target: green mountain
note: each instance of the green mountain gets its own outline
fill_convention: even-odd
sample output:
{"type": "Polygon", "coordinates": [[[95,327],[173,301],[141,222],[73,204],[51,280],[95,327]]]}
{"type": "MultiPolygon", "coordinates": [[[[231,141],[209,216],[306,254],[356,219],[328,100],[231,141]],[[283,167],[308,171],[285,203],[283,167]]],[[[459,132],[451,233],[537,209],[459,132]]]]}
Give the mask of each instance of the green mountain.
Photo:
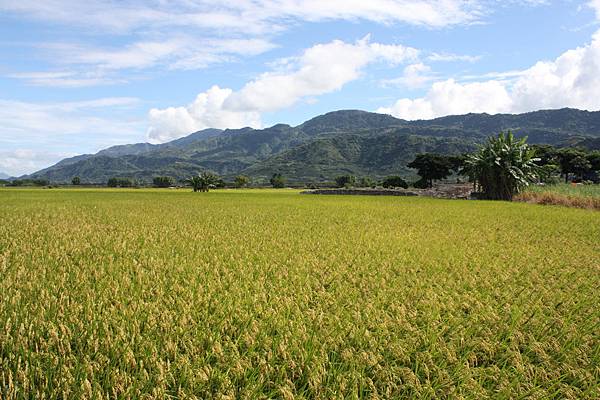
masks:
{"type": "Polygon", "coordinates": [[[571,109],[559,109],[514,115],[508,114],[472,114],[444,117],[431,120],[405,121],[386,115],[356,110],[347,110],[332,112],[314,118],[296,127],[280,124],[264,129],[207,129],[167,143],[157,145],[142,143],[110,147],[95,154],[82,155],[63,160],[53,166],[32,174],[28,178],[42,178],[54,182],[69,182],[73,176],[79,176],[84,183],[104,183],[111,177],[128,177],[149,182],[154,176],[167,175],[179,179],[184,179],[203,170],[210,170],[229,179],[240,173],[250,175],[255,181],[264,182],[276,171],[286,176],[289,182],[298,183],[328,181],[340,174],[349,173],[362,176],[380,177],[391,174],[411,175],[415,173],[405,166],[417,154],[423,152],[455,154],[473,150],[489,136],[503,130],[511,129],[518,135],[528,135],[530,143],[543,143],[561,146],[575,146],[598,147],[600,138],[600,112],[590,112],[571,109]]]}

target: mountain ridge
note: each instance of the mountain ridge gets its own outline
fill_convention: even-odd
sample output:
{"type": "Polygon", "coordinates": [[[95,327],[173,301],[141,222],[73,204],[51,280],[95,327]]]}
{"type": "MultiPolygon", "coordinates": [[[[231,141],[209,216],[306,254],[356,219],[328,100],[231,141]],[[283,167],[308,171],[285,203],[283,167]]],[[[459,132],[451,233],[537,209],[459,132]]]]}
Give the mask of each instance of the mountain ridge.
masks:
{"type": "Polygon", "coordinates": [[[407,121],[385,114],[380,114],[359,110],[346,110],[334,111],[312,118],[296,126],[278,124],[262,129],[243,128],[239,129],[207,129],[161,144],[140,143],[112,146],[97,153],[71,157],[25,177],[46,179],[52,182],[69,182],[73,176],[79,176],[84,183],[104,183],[112,176],[129,177],[149,182],[153,176],[166,175],[181,179],[205,170],[211,170],[227,178],[243,173],[260,182],[266,182],[272,173],[282,172],[293,182],[332,180],[337,174],[348,173],[378,177],[394,173],[409,175],[415,173],[404,166],[419,152],[442,152],[451,154],[473,150],[489,136],[503,130],[512,129],[519,136],[527,135],[531,143],[541,143],[563,146],[579,145],[593,147],[600,143],[600,112],[567,109],[543,110],[521,114],[471,114],[447,116],[428,120],[407,121]]]}

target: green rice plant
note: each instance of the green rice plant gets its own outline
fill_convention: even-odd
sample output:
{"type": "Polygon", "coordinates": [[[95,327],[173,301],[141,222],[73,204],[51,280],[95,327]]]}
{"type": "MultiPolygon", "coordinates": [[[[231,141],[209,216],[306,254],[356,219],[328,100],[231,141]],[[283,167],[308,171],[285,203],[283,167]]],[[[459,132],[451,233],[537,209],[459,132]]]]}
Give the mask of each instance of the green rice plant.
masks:
{"type": "Polygon", "coordinates": [[[538,398],[594,399],[600,397],[600,309],[597,302],[600,283],[600,214],[584,210],[506,202],[456,201],[410,197],[358,196],[304,196],[293,190],[215,190],[200,197],[188,190],[130,189],[1,189],[0,196],[0,397],[4,399],[59,398],[203,399],[468,398],[538,398]]]}

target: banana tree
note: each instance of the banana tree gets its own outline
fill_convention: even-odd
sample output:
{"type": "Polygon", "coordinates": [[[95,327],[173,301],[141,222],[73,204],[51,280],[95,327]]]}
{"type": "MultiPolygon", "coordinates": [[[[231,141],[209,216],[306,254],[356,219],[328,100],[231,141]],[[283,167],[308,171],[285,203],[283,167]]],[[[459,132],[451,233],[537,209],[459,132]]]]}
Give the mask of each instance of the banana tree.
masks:
{"type": "Polygon", "coordinates": [[[494,200],[510,200],[525,187],[538,179],[538,167],[535,162],[540,160],[534,157],[534,150],[527,145],[526,138],[516,139],[511,131],[506,133],[502,132],[496,137],[489,138],[487,144],[476,153],[468,156],[465,162],[463,173],[468,175],[473,182],[481,189],[484,198],[494,200]]]}
{"type": "Polygon", "coordinates": [[[211,173],[207,172],[203,172],[198,175],[190,178],[186,181],[192,186],[194,192],[208,192],[210,187],[215,185],[218,181],[218,177],[211,173]]]}

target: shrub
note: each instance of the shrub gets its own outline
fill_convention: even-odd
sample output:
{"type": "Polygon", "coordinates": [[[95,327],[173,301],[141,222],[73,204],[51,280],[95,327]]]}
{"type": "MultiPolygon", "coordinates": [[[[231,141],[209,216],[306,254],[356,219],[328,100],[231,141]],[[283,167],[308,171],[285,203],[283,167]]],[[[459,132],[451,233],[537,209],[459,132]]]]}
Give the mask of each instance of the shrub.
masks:
{"type": "Polygon", "coordinates": [[[363,177],[359,179],[357,185],[359,187],[369,187],[373,188],[376,187],[377,183],[372,178],[368,177],[363,177]]]}
{"type": "Polygon", "coordinates": [[[210,187],[215,187],[220,180],[218,176],[210,172],[203,172],[198,175],[190,178],[186,181],[192,186],[194,192],[208,192],[210,187]]]}
{"type": "Polygon", "coordinates": [[[271,177],[270,182],[274,189],[275,188],[283,188],[285,185],[286,180],[285,179],[280,173],[276,173],[271,177]]]}
{"type": "Polygon", "coordinates": [[[175,180],[171,177],[167,176],[159,176],[153,178],[153,186],[161,188],[169,187],[173,185],[175,180]]]}
{"type": "Polygon", "coordinates": [[[339,188],[350,187],[354,186],[356,182],[356,177],[352,175],[344,175],[340,176],[337,176],[335,179],[336,186],[339,188]]]}
{"type": "Polygon", "coordinates": [[[129,187],[134,187],[135,185],[135,181],[129,178],[113,177],[107,181],[107,186],[110,187],[120,187],[124,188],[129,187]]]}
{"type": "Polygon", "coordinates": [[[244,175],[239,175],[235,177],[234,183],[237,188],[240,188],[248,186],[250,182],[250,178],[248,176],[244,175]]]}
{"type": "Polygon", "coordinates": [[[404,188],[404,189],[408,188],[408,184],[407,183],[404,179],[399,176],[387,176],[382,182],[382,186],[385,188],[404,188]]]}
{"type": "Polygon", "coordinates": [[[73,177],[71,182],[73,186],[74,185],[80,185],[81,183],[81,181],[79,177],[78,176],[74,176],[76,177],[73,177]]]}

